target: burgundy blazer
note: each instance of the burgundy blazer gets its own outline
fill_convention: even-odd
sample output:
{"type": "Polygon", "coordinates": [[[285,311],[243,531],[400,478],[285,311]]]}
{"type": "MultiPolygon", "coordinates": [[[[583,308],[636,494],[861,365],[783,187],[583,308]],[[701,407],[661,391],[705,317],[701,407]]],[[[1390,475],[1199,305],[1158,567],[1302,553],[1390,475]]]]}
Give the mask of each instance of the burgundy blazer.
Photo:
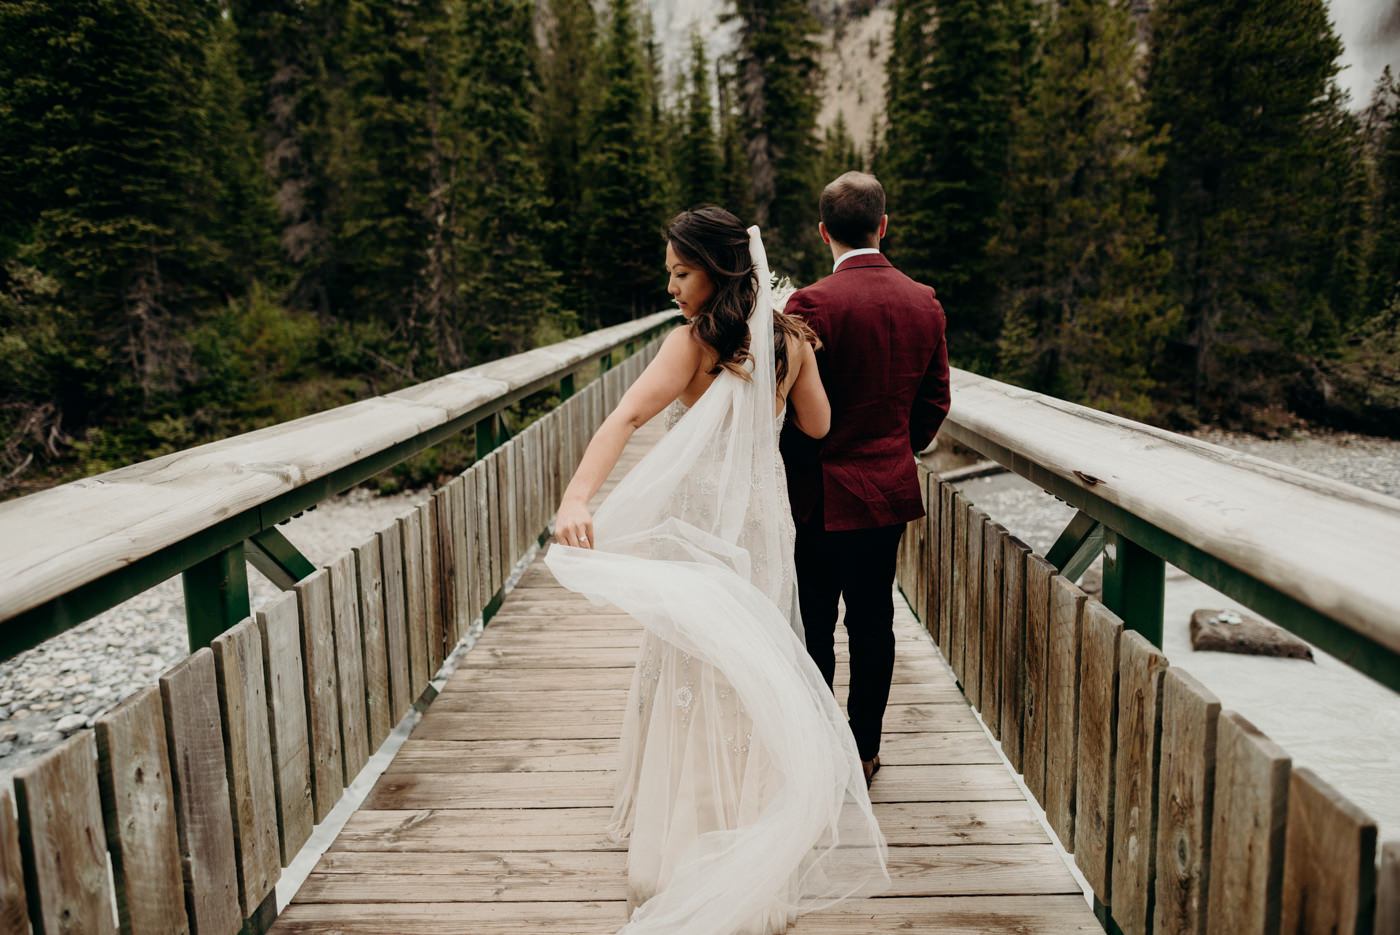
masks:
{"type": "Polygon", "coordinates": [[[944,312],[931,287],[917,283],[895,269],[882,254],[867,254],[847,259],[834,274],[792,295],[785,310],[806,319],[824,344],[816,358],[832,411],[831,432],[819,443],[805,436],[788,420],[781,440],[793,513],[798,523],[813,523],[819,517],[830,532],[902,524],[924,515],[914,454],[929,445],[949,410],[950,396],[944,312]]]}

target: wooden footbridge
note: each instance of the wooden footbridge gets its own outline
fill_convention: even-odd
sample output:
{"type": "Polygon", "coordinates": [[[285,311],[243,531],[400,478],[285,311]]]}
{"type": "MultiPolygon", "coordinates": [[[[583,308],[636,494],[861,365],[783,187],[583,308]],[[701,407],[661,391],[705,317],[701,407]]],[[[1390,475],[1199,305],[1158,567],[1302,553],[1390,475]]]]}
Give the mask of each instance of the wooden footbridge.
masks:
{"type": "MultiPolygon", "coordinates": [[[[14,778],[14,797],[0,789],[0,933],[572,933],[613,932],[625,922],[625,851],[606,836],[621,711],[641,630],[627,617],[559,589],[536,557],[558,497],[591,432],[647,360],[669,318],[662,314],[280,426],[173,455],[0,505],[0,652],[9,657],[174,574],[184,575],[193,654],[14,778]],[[281,520],[467,428],[476,431],[478,461],[422,505],[324,569],[314,569],[276,529],[281,520]],[[281,912],[275,885],[380,747],[416,720],[409,737],[281,912]],[[509,407],[545,392],[559,396],[548,415],[508,437],[509,407]],[[285,597],[257,610],[248,606],[245,561],[286,588],[285,597]]],[[[1064,933],[1400,933],[1400,843],[1379,844],[1376,824],[1163,657],[1159,650],[1164,559],[1253,606],[1393,688],[1400,688],[1400,595],[1391,566],[1400,549],[1400,506],[1390,500],[959,372],[946,434],[1021,473],[1081,511],[1046,557],[1036,554],[936,475],[924,474],[929,517],[910,526],[901,549],[897,668],[873,802],[890,846],[891,890],[799,919],[790,932],[1064,933]],[[1086,596],[1073,582],[1096,555],[1105,555],[1105,603],[1086,596]]],[[[655,437],[641,431],[613,481],[655,437]]]]}

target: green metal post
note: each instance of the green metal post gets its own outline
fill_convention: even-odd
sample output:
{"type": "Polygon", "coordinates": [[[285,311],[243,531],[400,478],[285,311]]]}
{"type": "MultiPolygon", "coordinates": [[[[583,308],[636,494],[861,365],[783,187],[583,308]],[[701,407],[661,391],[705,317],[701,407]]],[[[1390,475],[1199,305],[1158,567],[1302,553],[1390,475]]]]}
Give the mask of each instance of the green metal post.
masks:
{"type": "Polygon", "coordinates": [[[560,400],[561,402],[571,397],[575,392],[575,375],[571,372],[560,379],[560,400]]]}
{"type": "Polygon", "coordinates": [[[610,352],[601,356],[599,363],[599,370],[600,374],[611,369],[612,365],[612,353],[610,352]]]}
{"type": "Polygon", "coordinates": [[[497,415],[493,414],[477,422],[474,427],[476,447],[476,459],[481,460],[498,445],[495,428],[497,415]]]}
{"type": "Polygon", "coordinates": [[[250,603],[243,543],[240,542],[185,570],[182,574],[188,633],[191,652],[210,645],[215,638],[250,615],[250,603]]]}
{"type": "Polygon", "coordinates": [[[1158,648],[1162,648],[1165,577],[1165,561],[1121,534],[1110,531],[1104,550],[1103,603],[1122,619],[1126,628],[1138,631],[1158,648]]]}

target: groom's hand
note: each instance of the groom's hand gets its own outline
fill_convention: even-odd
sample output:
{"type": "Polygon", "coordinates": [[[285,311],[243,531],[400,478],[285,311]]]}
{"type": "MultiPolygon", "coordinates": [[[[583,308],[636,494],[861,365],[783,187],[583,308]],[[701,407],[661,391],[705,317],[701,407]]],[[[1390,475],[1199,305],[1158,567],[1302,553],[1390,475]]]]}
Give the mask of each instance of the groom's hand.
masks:
{"type": "Polygon", "coordinates": [[[567,500],[561,503],[556,517],[555,534],[556,541],[564,545],[589,549],[593,548],[593,527],[591,515],[585,504],[567,500]]]}

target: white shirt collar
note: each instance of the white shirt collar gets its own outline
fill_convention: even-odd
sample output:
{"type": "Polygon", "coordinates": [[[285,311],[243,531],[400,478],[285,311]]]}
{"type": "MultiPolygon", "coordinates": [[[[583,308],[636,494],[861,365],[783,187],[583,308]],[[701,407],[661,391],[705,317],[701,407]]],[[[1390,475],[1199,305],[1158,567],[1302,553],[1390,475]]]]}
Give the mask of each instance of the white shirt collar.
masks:
{"type": "Polygon", "coordinates": [[[833,273],[848,259],[862,255],[877,254],[881,252],[877,246],[876,248],[859,248],[850,250],[840,255],[835,261],[833,267],[833,273]]]}

